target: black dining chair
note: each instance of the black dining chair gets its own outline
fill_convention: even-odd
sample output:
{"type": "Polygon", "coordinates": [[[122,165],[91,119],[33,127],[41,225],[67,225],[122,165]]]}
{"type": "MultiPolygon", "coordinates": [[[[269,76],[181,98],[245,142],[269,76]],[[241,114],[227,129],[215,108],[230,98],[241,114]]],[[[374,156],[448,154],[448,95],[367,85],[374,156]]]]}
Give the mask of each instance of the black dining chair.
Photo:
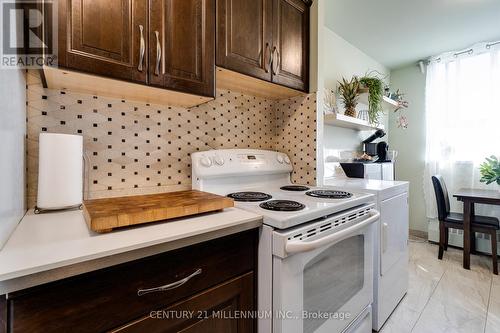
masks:
{"type": "MultiPolygon", "coordinates": [[[[443,251],[446,251],[448,246],[448,238],[449,228],[463,230],[463,224],[464,218],[462,213],[456,213],[450,212],[450,203],[446,186],[443,179],[440,175],[432,176],[432,181],[435,193],[437,203],[439,224],[439,248],[438,259],[442,259],[443,255],[443,251]]],[[[471,247],[472,251],[475,251],[475,232],[478,232],[490,235],[491,243],[493,270],[494,275],[498,275],[497,252],[497,232],[500,228],[499,220],[495,217],[491,217],[474,215],[471,224],[471,247]]]]}

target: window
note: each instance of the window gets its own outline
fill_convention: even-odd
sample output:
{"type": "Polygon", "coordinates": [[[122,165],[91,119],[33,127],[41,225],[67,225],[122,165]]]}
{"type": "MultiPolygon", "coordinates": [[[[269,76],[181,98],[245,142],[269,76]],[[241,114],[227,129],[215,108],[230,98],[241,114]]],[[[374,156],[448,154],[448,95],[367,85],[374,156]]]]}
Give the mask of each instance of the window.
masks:
{"type": "MultiPolygon", "coordinates": [[[[424,183],[428,216],[432,218],[436,217],[435,201],[430,178],[433,174],[442,174],[451,192],[463,187],[482,188],[486,186],[478,181],[480,177],[478,166],[486,157],[500,154],[500,43],[477,45],[463,52],[445,54],[431,59],[427,69],[426,90],[426,169],[424,183]]],[[[462,211],[458,204],[452,200],[452,211],[462,211]]]]}

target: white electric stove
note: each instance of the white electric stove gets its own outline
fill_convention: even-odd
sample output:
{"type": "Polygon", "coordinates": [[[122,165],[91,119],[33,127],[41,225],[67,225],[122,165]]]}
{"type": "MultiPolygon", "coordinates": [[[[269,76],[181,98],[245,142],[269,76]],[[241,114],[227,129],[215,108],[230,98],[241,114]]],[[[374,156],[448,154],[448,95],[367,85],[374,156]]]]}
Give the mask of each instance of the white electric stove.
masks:
{"type": "Polygon", "coordinates": [[[259,333],[271,333],[347,332],[366,333],[371,332],[371,304],[373,300],[373,256],[375,224],[379,221],[379,212],[374,209],[374,196],[370,194],[292,184],[290,178],[292,167],[290,159],[284,154],[272,151],[245,149],[229,149],[192,153],[192,174],[193,188],[231,197],[235,200],[236,207],[263,215],[264,226],[260,229],[258,280],[259,333]]]}

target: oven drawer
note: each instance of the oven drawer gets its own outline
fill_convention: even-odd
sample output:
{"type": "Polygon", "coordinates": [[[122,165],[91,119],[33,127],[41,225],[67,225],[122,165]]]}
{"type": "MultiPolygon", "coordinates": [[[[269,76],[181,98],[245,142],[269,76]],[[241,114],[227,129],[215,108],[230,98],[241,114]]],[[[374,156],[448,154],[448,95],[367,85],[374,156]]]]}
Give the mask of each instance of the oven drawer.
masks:
{"type": "Polygon", "coordinates": [[[161,254],[90,273],[10,294],[8,300],[9,314],[9,332],[99,332],[109,330],[146,315],[151,311],[160,309],[254,269],[257,231],[253,230],[161,254]],[[153,292],[138,296],[138,290],[162,286],[178,282],[171,290],[153,292]]]}

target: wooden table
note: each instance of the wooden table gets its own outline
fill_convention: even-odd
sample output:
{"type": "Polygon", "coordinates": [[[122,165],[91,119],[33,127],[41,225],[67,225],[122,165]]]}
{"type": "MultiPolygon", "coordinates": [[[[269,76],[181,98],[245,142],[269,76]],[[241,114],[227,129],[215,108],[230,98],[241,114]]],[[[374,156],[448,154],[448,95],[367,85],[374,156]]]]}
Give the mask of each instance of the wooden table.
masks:
{"type": "Polygon", "coordinates": [[[463,213],[464,217],[463,231],[464,237],[463,244],[463,267],[466,269],[470,269],[471,234],[471,221],[474,214],[474,204],[476,203],[483,204],[500,205],[500,191],[496,190],[465,189],[464,188],[457,191],[453,196],[459,201],[463,201],[464,211],[463,213]]]}

